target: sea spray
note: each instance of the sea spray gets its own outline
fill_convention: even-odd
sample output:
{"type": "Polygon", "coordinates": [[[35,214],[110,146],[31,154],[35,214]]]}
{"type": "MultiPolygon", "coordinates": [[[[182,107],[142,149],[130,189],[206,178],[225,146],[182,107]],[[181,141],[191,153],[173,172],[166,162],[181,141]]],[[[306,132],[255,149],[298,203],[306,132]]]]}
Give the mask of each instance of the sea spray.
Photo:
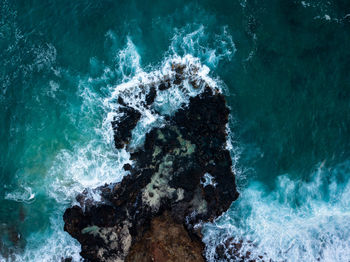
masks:
{"type": "MultiPolygon", "coordinates": [[[[216,249],[228,239],[232,243],[243,243],[237,256],[232,255],[230,249],[226,249],[229,258],[233,260],[250,253],[250,258],[260,262],[268,260],[277,261],[346,261],[349,257],[350,244],[346,241],[350,236],[350,214],[349,203],[350,185],[348,176],[350,171],[350,162],[346,162],[333,166],[327,166],[320,164],[312,175],[311,181],[292,180],[287,174],[279,176],[276,180],[276,189],[270,193],[261,183],[251,182],[249,186],[241,192],[239,200],[233,203],[229,211],[213,224],[207,224],[204,230],[204,241],[207,247],[206,255],[210,261],[217,260],[216,249]]],[[[232,244],[231,249],[235,248],[232,244]]]]}

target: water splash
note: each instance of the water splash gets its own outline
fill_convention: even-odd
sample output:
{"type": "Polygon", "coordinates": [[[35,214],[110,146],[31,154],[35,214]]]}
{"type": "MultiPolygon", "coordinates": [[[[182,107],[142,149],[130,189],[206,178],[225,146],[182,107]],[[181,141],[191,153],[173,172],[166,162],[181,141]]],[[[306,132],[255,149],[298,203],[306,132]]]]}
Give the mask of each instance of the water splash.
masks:
{"type": "Polygon", "coordinates": [[[33,193],[31,188],[29,187],[26,187],[18,189],[16,191],[9,193],[8,192],[5,196],[5,199],[14,201],[19,202],[30,203],[34,201],[35,197],[35,193],[33,193]]]}
{"type": "Polygon", "coordinates": [[[213,35],[207,34],[205,26],[199,25],[196,30],[192,31],[192,25],[187,25],[189,26],[179,29],[175,29],[176,32],[172,40],[169,50],[169,54],[176,54],[183,55],[190,54],[201,59],[203,63],[213,68],[217,67],[220,61],[225,60],[230,61],[236,51],[236,48],[231,35],[228,32],[228,27],[222,27],[220,33],[213,35]],[[208,45],[208,43],[212,43],[212,45],[208,45]]]}
{"type": "MultiPolygon", "coordinates": [[[[287,175],[280,175],[276,181],[276,189],[270,193],[262,184],[256,182],[251,183],[247,189],[242,192],[238,201],[233,204],[230,210],[213,224],[208,224],[205,228],[205,236],[204,241],[207,245],[206,254],[210,261],[215,261],[215,248],[229,238],[235,243],[243,242],[242,247],[237,254],[241,256],[250,252],[250,257],[259,261],[265,260],[280,261],[347,261],[350,256],[350,245],[347,240],[350,236],[350,181],[347,177],[350,172],[350,162],[346,162],[327,169],[323,164],[313,173],[311,181],[307,182],[298,180],[293,180],[287,175]]],[[[233,261],[236,256],[232,256],[233,261]]]]}
{"type": "Polygon", "coordinates": [[[63,210],[59,209],[52,216],[50,220],[51,228],[43,232],[37,232],[32,234],[27,240],[27,245],[24,253],[20,254],[15,254],[10,257],[7,261],[25,262],[28,261],[42,261],[47,262],[60,261],[64,258],[72,258],[72,261],[81,261],[79,253],[81,251],[80,245],[74,238],[67,237],[67,233],[63,231],[63,222],[61,218],[63,210]],[[52,231],[56,232],[53,235],[52,231]]]}

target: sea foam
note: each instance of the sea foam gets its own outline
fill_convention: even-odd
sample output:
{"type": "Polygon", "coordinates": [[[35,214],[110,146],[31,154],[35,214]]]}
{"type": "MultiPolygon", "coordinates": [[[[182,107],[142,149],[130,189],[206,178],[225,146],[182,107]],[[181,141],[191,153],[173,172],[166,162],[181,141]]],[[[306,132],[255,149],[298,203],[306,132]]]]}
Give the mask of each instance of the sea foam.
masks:
{"type": "MultiPolygon", "coordinates": [[[[231,243],[243,243],[238,253],[242,256],[250,252],[250,258],[259,261],[312,261],[347,261],[350,256],[350,245],[348,241],[350,234],[350,182],[347,177],[350,171],[350,163],[346,162],[327,169],[322,163],[313,174],[310,182],[292,179],[287,174],[279,176],[276,181],[276,189],[270,193],[258,182],[251,183],[241,194],[239,199],[232,205],[231,209],[213,224],[207,224],[204,231],[204,241],[206,245],[206,255],[209,261],[215,261],[215,251],[216,247],[231,237],[231,243]]],[[[232,256],[233,261],[238,257],[232,256]]]]}

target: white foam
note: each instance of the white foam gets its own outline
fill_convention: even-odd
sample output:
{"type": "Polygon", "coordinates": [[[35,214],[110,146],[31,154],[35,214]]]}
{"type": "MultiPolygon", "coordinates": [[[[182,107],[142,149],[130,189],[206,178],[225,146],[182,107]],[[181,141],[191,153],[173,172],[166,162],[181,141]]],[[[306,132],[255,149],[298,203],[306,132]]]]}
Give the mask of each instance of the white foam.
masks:
{"type": "MultiPolygon", "coordinates": [[[[82,100],[82,103],[77,117],[75,107],[71,118],[79,130],[80,134],[84,139],[78,140],[71,150],[63,149],[58,153],[49,170],[45,183],[47,193],[58,202],[74,201],[76,195],[81,192],[86,188],[95,188],[102,185],[120,181],[127,172],[123,170],[123,165],[130,162],[130,154],[124,150],[115,150],[114,147],[110,111],[114,109],[105,104],[105,100],[111,99],[110,94],[112,94],[115,87],[108,84],[110,80],[116,77],[126,81],[133,75],[139,73],[140,62],[140,58],[135,47],[130,39],[128,39],[125,48],[116,53],[115,59],[119,67],[115,69],[105,67],[101,76],[96,78],[86,77],[80,77],[78,85],[78,93],[82,100]],[[103,95],[98,87],[102,86],[106,90],[107,94],[103,95]],[[75,120],[79,117],[79,121],[75,120]]],[[[91,62],[97,67],[98,62],[93,58],[91,62]]],[[[107,37],[113,37],[109,33],[107,37]]]]}
{"type": "Polygon", "coordinates": [[[52,80],[50,80],[49,84],[50,88],[51,89],[47,91],[47,94],[52,97],[55,98],[56,96],[56,92],[57,92],[59,88],[59,84],[56,82],[52,80]]]}
{"type": "Polygon", "coordinates": [[[47,185],[47,190],[50,196],[55,198],[59,202],[72,201],[78,193],[82,192],[86,188],[94,188],[102,185],[106,183],[119,182],[126,173],[122,168],[125,163],[130,163],[129,154],[124,149],[116,152],[112,151],[110,147],[107,147],[96,142],[91,142],[85,146],[77,146],[73,151],[63,150],[58,155],[49,172],[48,182],[44,184],[47,185]]]}
{"type": "Polygon", "coordinates": [[[133,139],[131,142],[131,146],[141,145],[145,135],[149,130],[155,126],[161,126],[164,122],[164,116],[172,114],[182,106],[188,104],[190,98],[199,94],[204,88],[204,82],[212,87],[218,89],[217,81],[209,76],[210,70],[207,66],[201,64],[200,59],[188,54],[182,57],[175,55],[166,58],[157,69],[153,68],[152,72],[146,72],[139,69],[137,74],[128,81],[120,84],[116,86],[110,96],[104,100],[104,106],[109,109],[105,124],[110,126],[111,119],[120,117],[117,112],[120,105],[117,102],[118,97],[121,97],[128,106],[132,107],[141,113],[141,118],[137,126],[133,131],[133,139]],[[174,64],[180,64],[186,66],[183,73],[184,79],[179,86],[172,84],[172,87],[166,90],[158,91],[154,103],[148,108],[143,102],[152,85],[157,89],[160,84],[164,82],[164,78],[174,82],[175,76],[175,72],[173,68],[174,64]],[[201,80],[203,82],[197,90],[188,82],[194,79],[198,84],[201,80]]]}
{"type": "Polygon", "coordinates": [[[51,44],[47,43],[38,47],[33,50],[35,56],[34,63],[35,64],[30,65],[31,69],[35,69],[40,72],[41,71],[46,68],[47,70],[48,68],[52,70],[56,61],[57,53],[56,48],[51,44]]]}
{"type": "Polygon", "coordinates": [[[13,192],[8,193],[5,195],[5,199],[14,201],[19,202],[29,203],[33,202],[35,197],[35,193],[32,192],[32,188],[25,186],[26,187],[22,187],[13,192]]]}
{"type": "Polygon", "coordinates": [[[117,62],[119,66],[118,71],[123,76],[122,81],[128,80],[128,79],[130,75],[134,75],[141,71],[141,58],[137,51],[136,47],[133,43],[131,39],[128,37],[127,39],[127,43],[126,48],[120,51],[118,55],[118,60],[117,62]]]}
{"type": "Polygon", "coordinates": [[[215,35],[211,46],[208,42],[208,38],[210,37],[206,32],[206,27],[200,24],[196,30],[192,30],[191,25],[177,30],[172,40],[168,53],[172,55],[174,54],[183,55],[190,54],[196,57],[200,58],[203,63],[213,68],[217,67],[220,61],[225,60],[223,59],[230,60],[236,51],[236,48],[231,35],[228,32],[228,26],[221,27],[221,32],[215,35]]]}
{"type": "Polygon", "coordinates": [[[81,257],[78,253],[81,251],[80,244],[74,239],[70,237],[67,233],[63,231],[63,224],[61,210],[58,211],[50,220],[51,228],[43,232],[32,233],[27,239],[27,244],[23,253],[21,254],[14,254],[13,259],[9,259],[8,262],[22,262],[33,261],[52,262],[61,261],[62,258],[66,258],[71,257],[73,262],[81,261],[81,257]]]}
{"type": "MultiPolygon", "coordinates": [[[[221,89],[222,85],[218,79],[215,79],[210,76],[210,67],[216,67],[221,60],[225,59],[230,60],[236,50],[234,43],[227,27],[223,27],[220,33],[214,36],[213,44],[210,48],[207,44],[208,36],[205,31],[205,27],[201,24],[195,31],[191,30],[187,27],[177,30],[172,40],[168,51],[164,59],[159,65],[142,67],[141,62],[141,58],[137,51],[137,48],[129,37],[127,39],[126,47],[117,53],[115,61],[118,66],[117,71],[107,68],[103,78],[107,78],[116,71],[121,81],[118,85],[110,87],[111,92],[110,96],[104,99],[103,105],[107,110],[108,114],[104,122],[105,129],[110,129],[110,123],[112,119],[119,116],[115,113],[120,105],[116,102],[118,97],[122,97],[127,104],[137,110],[142,114],[141,119],[133,132],[131,144],[132,148],[143,143],[145,133],[155,126],[161,126],[163,123],[163,115],[173,114],[179,107],[188,103],[190,97],[194,96],[203,91],[203,88],[195,89],[187,82],[194,75],[192,70],[197,70],[195,80],[202,80],[212,87],[221,89]],[[173,88],[159,92],[151,108],[145,107],[142,102],[149,91],[151,86],[156,86],[166,78],[170,79],[174,79],[175,73],[171,66],[174,64],[180,64],[187,65],[183,74],[189,78],[181,83],[182,88],[173,88]],[[146,72],[143,68],[151,69],[146,72]]],[[[110,31],[106,34],[114,42],[116,37],[114,33],[110,31]]],[[[108,140],[112,141],[112,134],[110,131],[108,140]]]]}
{"type": "Polygon", "coordinates": [[[326,20],[330,21],[331,19],[331,17],[329,15],[325,14],[324,17],[326,20]]]}
{"type": "Polygon", "coordinates": [[[204,187],[208,186],[209,185],[214,186],[212,187],[216,187],[217,183],[216,183],[214,178],[211,174],[207,173],[206,172],[203,176],[204,180],[204,182],[201,181],[201,183],[203,186],[204,187]]]}
{"type": "Polygon", "coordinates": [[[229,237],[233,237],[238,244],[243,239],[241,254],[245,254],[248,250],[254,260],[261,261],[259,255],[263,256],[263,260],[282,261],[348,261],[350,257],[350,244],[348,240],[350,236],[350,182],[347,178],[350,171],[350,162],[335,167],[331,170],[321,167],[313,175],[312,182],[293,181],[288,175],[281,175],[276,182],[276,190],[268,194],[260,183],[251,184],[246,190],[242,192],[239,199],[233,206],[230,211],[215,223],[206,225],[204,241],[207,245],[207,256],[210,261],[214,261],[215,246],[229,237]],[[345,184],[338,181],[339,176],[346,179],[345,184]]]}
{"type": "Polygon", "coordinates": [[[304,7],[309,7],[312,5],[310,3],[303,1],[301,1],[301,3],[303,6],[304,7]]]}

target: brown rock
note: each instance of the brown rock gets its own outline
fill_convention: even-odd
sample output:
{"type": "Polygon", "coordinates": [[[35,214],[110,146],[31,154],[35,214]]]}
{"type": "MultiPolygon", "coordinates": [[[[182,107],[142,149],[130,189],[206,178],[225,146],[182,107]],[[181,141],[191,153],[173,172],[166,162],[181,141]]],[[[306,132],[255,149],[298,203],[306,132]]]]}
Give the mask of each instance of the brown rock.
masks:
{"type": "Polygon", "coordinates": [[[142,238],[131,247],[129,254],[126,259],[126,262],[132,262],[136,261],[141,262],[181,262],[185,261],[192,262],[198,262],[205,261],[203,257],[202,252],[204,245],[199,241],[191,239],[188,233],[183,225],[176,223],[168,212],[164,212],[162,215],[151,220],[151,228],[144,234],[142,238]]]}

